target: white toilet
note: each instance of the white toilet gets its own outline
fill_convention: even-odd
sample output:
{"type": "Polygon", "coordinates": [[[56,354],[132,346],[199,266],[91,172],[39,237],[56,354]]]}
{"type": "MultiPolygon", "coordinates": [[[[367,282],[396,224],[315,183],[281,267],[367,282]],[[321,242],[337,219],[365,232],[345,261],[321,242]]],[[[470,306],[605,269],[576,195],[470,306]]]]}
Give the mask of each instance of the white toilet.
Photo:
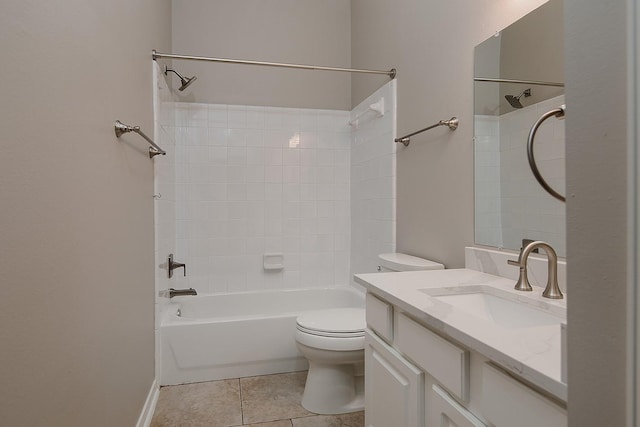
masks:
{"type": "MultiPolygon", "coordinates": [[[[311,412],[322,414],[337,414],[360,411],[364,409],[363,381],[365,312],[364,308],[339,308],[306,312],[298,317],[295,337],[298,348],[309,361],[309,369],[301,405],[311,412]]],[[[379,255],[379,271],[407,271],[444,269],[442,264],[403,254],[393,253],[379,255]]]]}

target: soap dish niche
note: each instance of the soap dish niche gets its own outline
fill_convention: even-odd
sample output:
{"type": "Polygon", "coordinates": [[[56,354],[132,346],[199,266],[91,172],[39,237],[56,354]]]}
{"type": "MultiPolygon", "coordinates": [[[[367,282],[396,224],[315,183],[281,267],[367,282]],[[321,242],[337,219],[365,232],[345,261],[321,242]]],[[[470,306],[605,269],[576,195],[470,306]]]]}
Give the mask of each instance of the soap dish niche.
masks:
{"type": "Polygon", "coordinates": [[[284,269],[284,257],[283,253],[265,253],[263,256],[263,266],[265,271],[278,271],[284,269]]]}

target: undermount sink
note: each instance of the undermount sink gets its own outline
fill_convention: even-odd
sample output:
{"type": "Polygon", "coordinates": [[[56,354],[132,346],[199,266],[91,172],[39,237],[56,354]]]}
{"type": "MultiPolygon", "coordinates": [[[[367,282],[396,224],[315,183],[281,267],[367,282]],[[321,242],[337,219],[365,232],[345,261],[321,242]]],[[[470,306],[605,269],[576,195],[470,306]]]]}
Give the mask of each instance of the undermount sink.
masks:
{"type": "Polygon", "coordinates": [[[513,329],[550,325],[559,325],[565,321],[560,308],[542,301],[533,300],[529,301],[524,297],[520,297],[511,293],[505,293],[501,296],[499,289],[483,286],[475,286],[467,288],[435,288],[419,289],[424,293],[441,302],[449,305],[479,319],[490,321],[503,327],[513,329]]]}

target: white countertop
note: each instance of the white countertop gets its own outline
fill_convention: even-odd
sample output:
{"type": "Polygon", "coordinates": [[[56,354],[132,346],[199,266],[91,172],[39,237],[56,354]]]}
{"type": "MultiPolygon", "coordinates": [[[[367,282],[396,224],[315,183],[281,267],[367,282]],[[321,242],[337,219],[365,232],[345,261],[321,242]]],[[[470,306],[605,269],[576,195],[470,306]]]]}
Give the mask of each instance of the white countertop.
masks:
{"type": "Polygon", "coordinates": [[[551,307],[555,314],[566,313],[566,300],[552,300],[541,297],[542,289],[536,287],[532,293],[512,290],[515,281],[469,269],[444,270],[362,274],[355,275],[355,280],[369,291],[388,301],[424,324],[470,349],[476,351],[517,376],[565,402],[567,398],[567,385],[561,381],[561,325],[549,325],[524,328],[510,328],[473,316],[462,310],[439,301],[420,290],[428,288],[482,286],[492,287],[511,294],[516,299],[526,298],[530,303],[532,299],[551,307]]]}

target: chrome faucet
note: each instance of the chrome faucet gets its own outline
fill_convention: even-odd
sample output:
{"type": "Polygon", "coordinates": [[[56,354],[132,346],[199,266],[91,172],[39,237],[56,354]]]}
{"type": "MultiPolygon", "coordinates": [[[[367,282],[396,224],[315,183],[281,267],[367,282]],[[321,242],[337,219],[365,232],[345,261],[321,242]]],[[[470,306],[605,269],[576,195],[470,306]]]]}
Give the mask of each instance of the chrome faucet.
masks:
{"type": "Polygon", "coordinates": [[[182,263],[175,262],[173,254],[169,254],[168,259],[167,265],[168,267],[168,278],[172,278],[173,274],[173,270],[179,268],[183,268],[183,272],[185,277],[186,275],[186,264],[182,263]]]}
{"type": "Polygon", "coordinates": [[[558,285],[557,278],[557,255],[554,249],[548,243],[541,241],[534,241],[527,244],[521,251],[517,261],[509,260],[507,261],[509,265],[519,266],[520,270],[519,277],[514,289],[521,291],[532,291],[533,289],[529,282],[527,271],[527,261],[529,256],[535,249],[539,248],[544,250],[548,259],[548,274],[547,283],[542,295],[547,298],[554,299],[562,299],[563,295],[558,285]]]}
{"type": "Polygon", "coordinates": [[[169,291],[169,298],[172,298],[176,296],[197,295],[197,291],[193,288],[185,289],[178,289],[170,288],[169,291]]]}

